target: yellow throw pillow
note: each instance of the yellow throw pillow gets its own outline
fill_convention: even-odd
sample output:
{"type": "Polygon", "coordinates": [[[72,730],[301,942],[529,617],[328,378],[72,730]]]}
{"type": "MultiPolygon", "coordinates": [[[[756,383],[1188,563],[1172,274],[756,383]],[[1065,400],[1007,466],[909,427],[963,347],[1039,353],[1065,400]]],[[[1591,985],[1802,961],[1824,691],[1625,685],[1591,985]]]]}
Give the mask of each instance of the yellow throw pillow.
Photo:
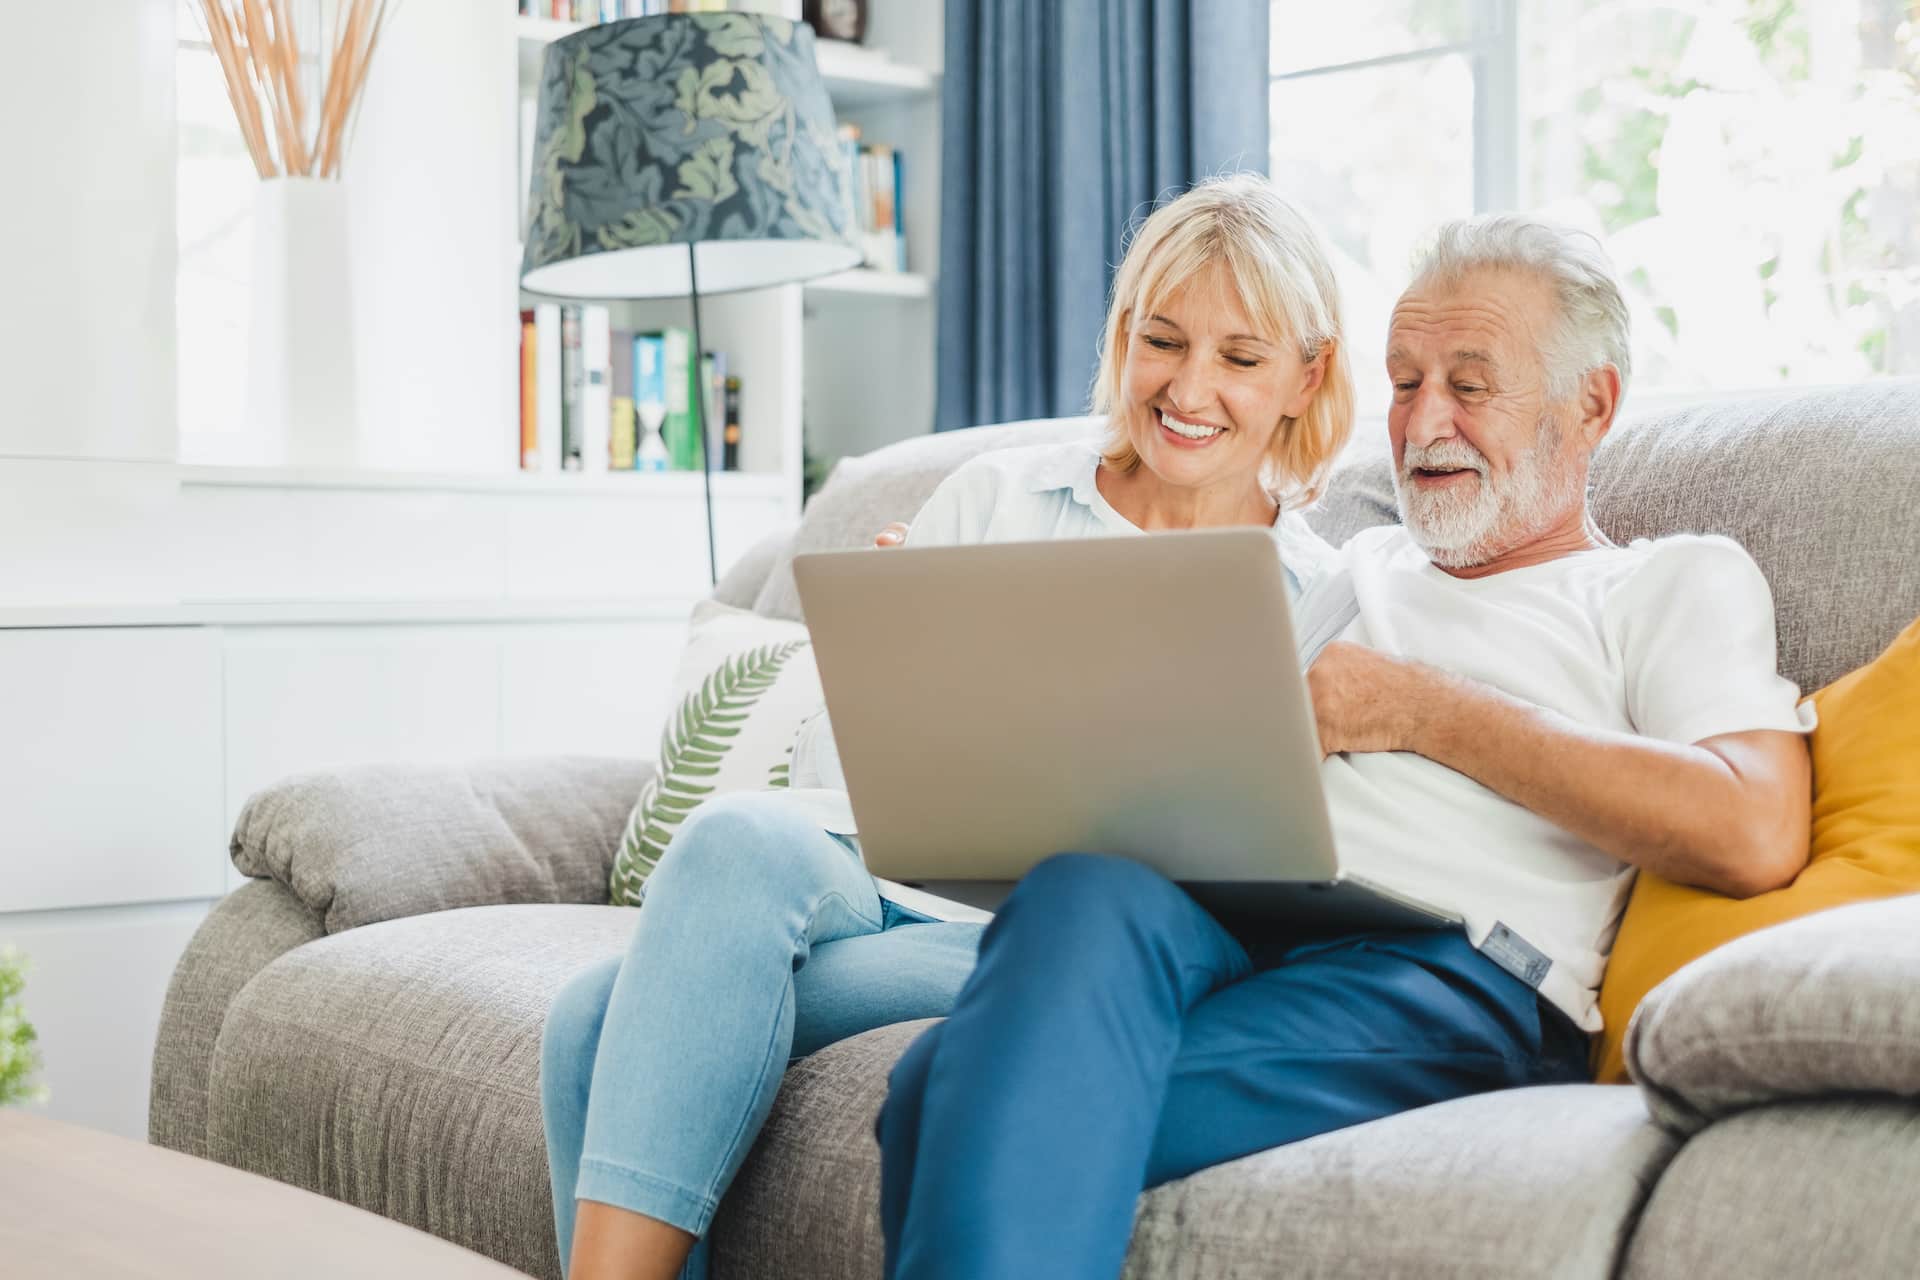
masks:
{"type": "Polygon", "coordinates": [[[1621,1049],[1629,1019],[1643,997],[1670,974],[1716,947],[1767,926],[1851,902],[1920,892],[1920,623],[1917,619],[1879,658],[1812,695],[1820,722],[1811,737],[1813,788],[1811,862],[1789,887],[1742,900],[1675,884],[1645,872],[1638,876],[1609,961],[1598,999],[1605,1027],[1594,1048],[1595,1076],[1603,1084],[1626,1081],[1621,1049]]]}

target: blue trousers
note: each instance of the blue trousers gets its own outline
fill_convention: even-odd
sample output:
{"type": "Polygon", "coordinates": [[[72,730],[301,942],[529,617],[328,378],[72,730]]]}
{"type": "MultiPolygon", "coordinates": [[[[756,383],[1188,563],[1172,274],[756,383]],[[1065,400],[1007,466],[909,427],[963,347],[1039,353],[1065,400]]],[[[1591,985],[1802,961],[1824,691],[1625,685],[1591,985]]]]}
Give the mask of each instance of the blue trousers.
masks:
{"type": "Polygon", "coordinates": [[[982,937],[978,966],[959,993],[950,1017],[918,1038],[895,1066],[879,1121],[886,1276],[918,1280],[1036,1276],[1113,1280],[1122,1270],[1139,1192],[1211,1165],[1327,1131],[1479,1091],[1586,1079],[1587,1042],[1572,1021],[1479,953],[1457,932],[1370,933],[1309,941],[1235,934],[1160,874],[1128,861],[1068,853],[1041,863],[1021,882],[982,937]]]}

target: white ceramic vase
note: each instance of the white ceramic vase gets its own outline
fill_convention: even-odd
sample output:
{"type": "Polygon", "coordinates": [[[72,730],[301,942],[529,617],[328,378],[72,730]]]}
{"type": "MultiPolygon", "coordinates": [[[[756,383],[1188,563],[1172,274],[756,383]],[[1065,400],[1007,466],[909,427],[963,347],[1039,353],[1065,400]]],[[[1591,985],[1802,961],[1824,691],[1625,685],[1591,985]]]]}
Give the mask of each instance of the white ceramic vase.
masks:
{"type": "Polygon", "coordinates": [[[352,275],[346,189],[337,181],[292,176],[259,182],[256,211],[247,406],[249,430],[259,432],[286,465],[321,468],[354,468],[365,464],[359,424],[353,336],[352,275]]]}

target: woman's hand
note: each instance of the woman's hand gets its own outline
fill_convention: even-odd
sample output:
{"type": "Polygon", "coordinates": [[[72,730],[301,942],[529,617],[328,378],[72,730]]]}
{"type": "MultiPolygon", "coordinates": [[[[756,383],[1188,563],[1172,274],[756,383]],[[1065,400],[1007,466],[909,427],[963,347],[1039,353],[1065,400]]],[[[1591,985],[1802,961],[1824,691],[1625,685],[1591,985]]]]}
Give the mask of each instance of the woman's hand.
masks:
{"type": "Polygon", "coordinates": [[[1417,732],[1427,717],[1443,713],[1450,676],[1429,666],[1396,658],[1356,644],[1335,641],[1326,645],[1306,674],[1323,756],[1337,753],[1415,750],[1417,732]]]}
{"type": "Polygon", "coordinates": [[[886,548],[897,547],[905,544],[909,530],[908,524],[896,521],[888,524],[875,536],[874,543],[876,548],[886,548]]]}

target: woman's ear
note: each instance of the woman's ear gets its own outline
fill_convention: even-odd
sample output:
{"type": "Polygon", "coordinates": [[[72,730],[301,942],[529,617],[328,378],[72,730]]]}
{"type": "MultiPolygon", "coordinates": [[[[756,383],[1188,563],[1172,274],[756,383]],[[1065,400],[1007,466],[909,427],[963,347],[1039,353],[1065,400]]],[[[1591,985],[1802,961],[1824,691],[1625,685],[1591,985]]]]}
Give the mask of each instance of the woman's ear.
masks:
{"type": "Polygon", "coordinates": [[[1332,359],[1334,340],[1330,339],[1321,344],[1320,350],[1303,366],[1305,375],[1299,390],[1289,403],[1284,412],[1284,416],[1297,419],[1304,415],[1323,384],[1332,359]]]}

